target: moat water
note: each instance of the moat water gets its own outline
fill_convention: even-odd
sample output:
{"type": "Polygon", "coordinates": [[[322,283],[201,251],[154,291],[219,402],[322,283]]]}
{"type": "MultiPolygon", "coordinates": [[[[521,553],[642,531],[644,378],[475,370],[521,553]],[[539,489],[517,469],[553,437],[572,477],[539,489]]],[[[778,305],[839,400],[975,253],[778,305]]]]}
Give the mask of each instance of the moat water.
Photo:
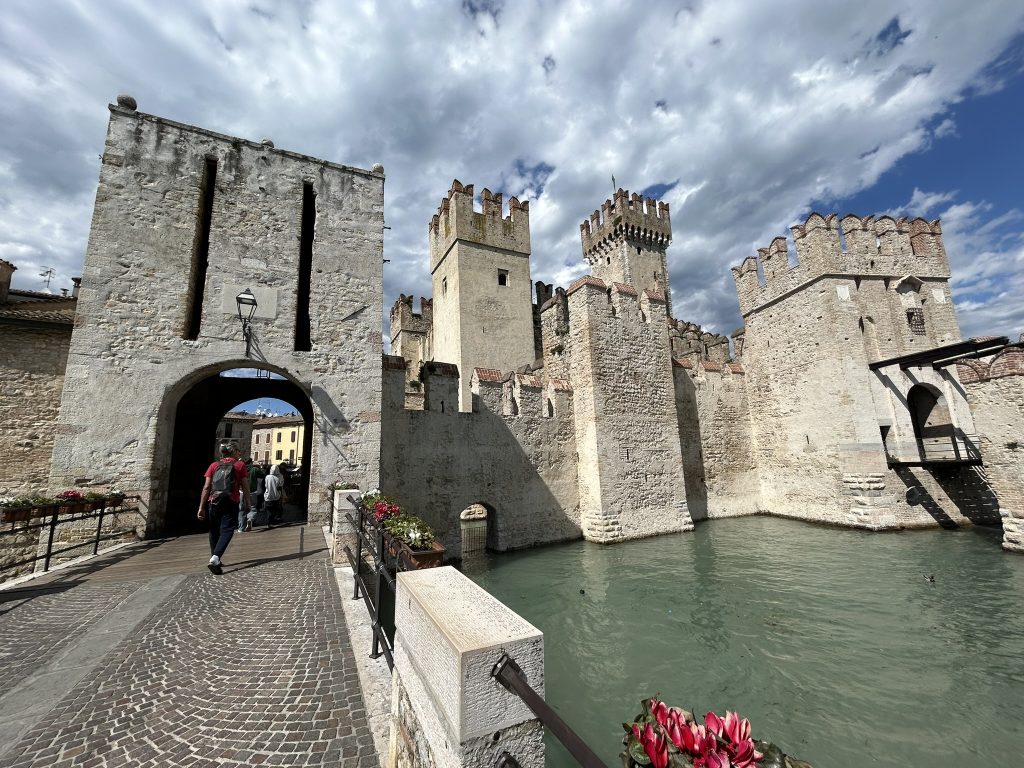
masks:
{"type": "MultiPolygon", "coordinates": [[[[658,692],[669,703],[698,711],[733,709],[751,720],[754,738],[765,738],[819,768],[1013,766],[1024,765],[1024,557],[1002,552],[998,530],[920,531],[869,534],[765,517],[700,522],[695,532],[609,546],[580,542],[488,557],[483,565],[465,564],[468,575],[545,633],[546,699],[609,765],[619,765],[622,726],[639,712],[639,699],[658,692]]],[[[548,767],[577,765],[550,734],[547,739],[548,767]]]]}

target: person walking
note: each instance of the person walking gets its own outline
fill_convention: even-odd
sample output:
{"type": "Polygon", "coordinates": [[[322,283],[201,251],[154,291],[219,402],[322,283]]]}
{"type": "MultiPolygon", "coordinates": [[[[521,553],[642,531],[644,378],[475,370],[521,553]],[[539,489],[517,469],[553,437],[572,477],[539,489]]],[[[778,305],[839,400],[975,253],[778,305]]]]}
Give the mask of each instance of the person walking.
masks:
{"type": "Polygon", "coordinates": [[[266,474],[262,466],[258,463],[248,459],[246,462],[248,469],[248,479],[250,495],[253,503],[246,519],[245,530],[252,531],[253,524],[263,507],[264,481],[266,474]]]}
{"type": "Polygon", "coordinates": [[[265,506],[267,514],[267,528],[272,528],[274,523],[281,523],[283,512],[283,502],[284,486],[282,474],[279,465],[275,464],[271,468],[264,481],[264,489],[265,506]]]}
{"type": "Polygon", "coordinates": [[[238,449],[233,443],[222,443],[219,448],[221,459],[212,463],[206,471],[197,518],[208,521],[211,556],[208,567],[213,574],[222,574],[222,557],[233,536],[236,525],[236,512],[239,508],[240,498],[244,497],[244,506],[247,511],[252,506],[245,464],[238,458],[238,449]]]}

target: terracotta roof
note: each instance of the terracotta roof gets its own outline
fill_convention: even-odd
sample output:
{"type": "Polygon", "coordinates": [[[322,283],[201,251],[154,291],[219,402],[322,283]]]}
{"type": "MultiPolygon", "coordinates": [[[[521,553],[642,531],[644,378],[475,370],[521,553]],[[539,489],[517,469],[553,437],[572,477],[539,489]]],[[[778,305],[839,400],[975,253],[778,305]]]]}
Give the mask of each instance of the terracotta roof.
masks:
{"type": "Polygon", "coordinates": [[[667,303],[664,291],[652,291],[648,289],[644,289],[644,294],[648,299],[650,301],[662,303],[667,303]]]}
{"type": "Polygon", "coordinates": [[[474,373],[478,381],[495,382],[499,383],[504,381],[505,375],[502,371],[496,369],[484,368],[475,368],[474,373]]]}
{"type": "Polygon", "coordinates": [[[745,371],[744,367],[740,364],[736,363],[731,363],[727,365],[733,373],[741,374],[745,375],[745,371]]]}
{"type": "Polygon", "coordinates": [[[258,415],[246,412],[228,412],[223,416],[222,420],[245,421],[251,421],[256,422],[263,418],[258,415]]]}
{"type": "Polygon", "coordinates": [[[623,283],[613,282],[612,285],[619,293],[635,296],[638,296],[638,292],[633,286],[623,283]]]}
{"type": "Polygon", "coordinates": [[[573,392],[573,388],[569,381],[558,378],[550,379],[550,383],[554,390],[558,391],[573,392]]]}
{"type": "Polygon", "coordinates": [[[30,301],[17,301],[0,305],[0,321],[6,320],[19,322],[38,323],[48,325],[73,325],[76,311],[76,300],[65,297],[56,297],[56,301],[34,299],[30,301]]]}
{"type": "Polygon", "coordinates": [[[539,377],[527,374],[515,374],[515,381],[521,385],[519,386],[525,386],[535,388],[540,388],[544,385],[542,381],[539,377]]]}
{"type": "Polygon", "coordinates": [[[694,367],[692,361],[688,358],[673,358],[673,364],[676,366],[688,369],[692,369],[694,367]]]}
{"type": "Polygon", "coordinates": [[[719,363],[710,361],[703,361],[702,366],[705,371],[721,371],[723,366],[719,363]]]}
{"type": "Polygon", "coordinates": [[[567,296],[585,285],[590,285],[604,289],[608,287],[606,283],[600,279],[591,275],[586,275],[573,282],[567,290],[567,296]]]}
{"type": "Polygon", "coordinates": [[[277,426],[281,426],[289,424],[304,424],[304,418],[300,415],[296,416],[280,416],[263,418],[253,424],[254,428],[261,428],[277,426]]]}

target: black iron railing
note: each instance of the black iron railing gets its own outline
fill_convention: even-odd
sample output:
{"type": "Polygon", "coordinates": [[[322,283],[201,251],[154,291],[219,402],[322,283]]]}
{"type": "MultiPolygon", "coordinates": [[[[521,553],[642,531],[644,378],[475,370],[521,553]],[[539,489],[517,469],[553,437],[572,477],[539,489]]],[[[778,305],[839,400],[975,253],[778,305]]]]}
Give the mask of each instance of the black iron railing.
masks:
{"type": "MultiPolygon", "coordinates": [[[[12,519],[8,527],[0,528],[0,538],[23,535],[27,532],[48,529],[46,547],[44,552],[33,557],[26,558],[0,566],[0,572],[43,561],[43,572],[49,571],[53,557],[86,547],[91,543],[93,556],[98,554],[100,542],[124,536],[127,532],[123,530],[102,533],[104,516],[112,514],[121,503],[116,503],[109,506],[105,503],[97,509],[85,509],[80,506],[76,509],[73,505],[63,505],[73,511],[61,512],[61,506],[54,505],[52,512],[22,520],[12,519]],[[90,541],[81,541],[60,549],[53,549],[58,525],[77,523],[92,519],[97,519],[95,534],[90,541]]],[[[38,552],[38,542],[36,548],[38,552]]]]}
{"type": "Polygon", "coordinates": [[[392,537],[363,506],[359,500],[349,497],[357,511],[355,520],[347,511],[345,516],[355,529],[356,545],[355,554],[346,544],[344,551],[353,570],[354,585],[353,599],[362,598],[370,616],[373,638],[370,659],[384,656],[390,671],[394,668],[393,649],[395,630],[394,616],[395,600],[395,577],[398,571],[416,570],[416,566],[392,537]],[[371,591],[363,577],[364,570],[368,571],[375,588],[371,591]],[[364,550],[368,557],[364,560],[364,550]]]}
{"type": "MultiPolygon", "coordinates": [[[[522,670],[512,657],[504,653],[492,670],[492,676],[507,690],[518,696],[541,722],[545,728],[557,738],[579,764],[585,768],[607,768],[596,754],[560,717],[528,683],[522,670]]],[[[503,759],[508,766],[509,756],[503,754],[499,761],[499,766],[503,759]]]]}
{"type": "Polygon", "coordinates": [[[983,463],[976,435],[958,434],[952,435],[900,441],[896,440],[887,440],[885,445],[888,465],[956,464],[967,465],[978,465],[983,463]]]}

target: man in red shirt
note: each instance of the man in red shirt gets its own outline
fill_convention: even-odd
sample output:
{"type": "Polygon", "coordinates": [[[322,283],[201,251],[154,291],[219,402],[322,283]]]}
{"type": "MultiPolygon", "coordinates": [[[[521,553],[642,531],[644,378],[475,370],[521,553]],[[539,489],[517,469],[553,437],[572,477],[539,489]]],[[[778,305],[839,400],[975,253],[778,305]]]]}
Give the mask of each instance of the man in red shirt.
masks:
{"type": "Polygon", "coordinates": [[[238,449],[233,443],[222,443],[219,448],[221,459],[212,463],[206,471],[197,518],[202,521],[208,519],[211,556],[208,567],[216,576],[222,573],[221,559],[234,533],[240,498],[244,497],[244,507],[247,512],[251,507],[251,502],[247,472],[244,463],[238,459],[238,449]]]}

